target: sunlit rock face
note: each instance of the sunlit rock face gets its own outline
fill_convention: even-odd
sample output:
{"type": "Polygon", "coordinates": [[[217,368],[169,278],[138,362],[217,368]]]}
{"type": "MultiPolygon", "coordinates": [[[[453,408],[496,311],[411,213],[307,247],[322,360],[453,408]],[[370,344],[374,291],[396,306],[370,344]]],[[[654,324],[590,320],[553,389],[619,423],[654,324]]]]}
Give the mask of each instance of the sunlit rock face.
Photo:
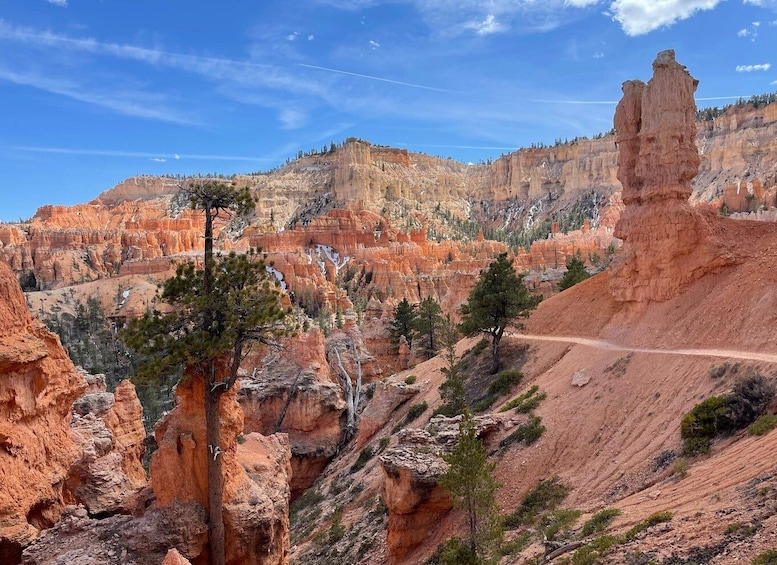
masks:
{"type": "Polygon", "coordinates": [[[625,208],[616,226],[615,235],[624,241],[623,247],[612,267],[611,288],[617,301],[642,303],[650,301],[665,301],[675,296],[695,280],[707,273],[729,264],[730,260],[715,237],[717,218],[692,207],[688,201],[692,191],[691,182],[698,172],[700,160],[695,141],[696,134],[694,93],[698,83],[683,66],[676,62],[674,52],[670,50],[659,53],[653,65],[654,75],[647,84],[637,81],[627,81],[623,86],[623,97],[616,109],[615,118],[616,137],[619,149],[618,177],[623,186],[622,197],[625,208]]]}

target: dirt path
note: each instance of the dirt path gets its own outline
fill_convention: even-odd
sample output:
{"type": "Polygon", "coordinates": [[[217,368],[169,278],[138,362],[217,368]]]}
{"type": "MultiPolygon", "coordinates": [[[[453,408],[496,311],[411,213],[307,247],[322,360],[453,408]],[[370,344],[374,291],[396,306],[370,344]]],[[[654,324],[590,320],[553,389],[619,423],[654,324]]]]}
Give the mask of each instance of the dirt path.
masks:
{"type": "Polygon", "coordinates": [[[534,341],[547,341],[572,343],[594,348],[617,351],[673,355],[709,357],[716,357],[777,363],[777,354],[762,353],[746,351],[715,349],[660,349],[631,347],[601,340],[571,336],[553,336],[513,333],[513,337],[534,341]]]}

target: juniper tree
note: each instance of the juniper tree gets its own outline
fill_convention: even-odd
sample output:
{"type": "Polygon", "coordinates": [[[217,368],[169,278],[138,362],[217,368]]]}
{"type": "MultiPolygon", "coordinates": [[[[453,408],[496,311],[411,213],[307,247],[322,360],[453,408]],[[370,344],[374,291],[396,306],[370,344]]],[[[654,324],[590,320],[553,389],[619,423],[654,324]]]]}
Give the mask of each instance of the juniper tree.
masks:
{"type": "Polygon", "coordinates": [[[462,320],[460,328],[463,334],[468,335],[483,333],[491,337],[492,360],[491,373],[497,373],[500,364],[499,345],[506,329],[510,326],[519,328],[523,326],[516,321],[520,318],[527,318],[542,299],[541,295],[531,294],[523,283],[523,275],[516,274],[512,264],[507,257],[507,253],[502,253],[492,262],[487,270],[481,272],[480,277],[470,294],[466,303],[461,306],[462,320]]]}
{"type": "Polygon", "coordinates": [[[220,451],[220,426],[219,402],[222,395],[235,385],[239,366],[253,341],[267,342],[287,331],[282,322],[286,314],[282,308],[276,286],[267,273],[263,259],[259,253],[216,255],[213,250],[214,224],[216,219],[246,214],[253,209],[254,202],[247,188],[239,190],[218,180],[182,185],[181,192],[189,201],[192,208],[203,212],[205,217],[203,266],[191,261],[178,264],[175,275],[161,285],[161,299],[169,305],[169,310],[148,312],[141,318],[132,320],[121,334],[125,344],[144,360],[135,378],[148,381],[187,369],[183,374],[203,376],[205,390],[205,409],[207,448],[215,455],[207,457],[209,541],[211,565],[225,565],[225,551],[223,508],[223,478],[220,451]]]}

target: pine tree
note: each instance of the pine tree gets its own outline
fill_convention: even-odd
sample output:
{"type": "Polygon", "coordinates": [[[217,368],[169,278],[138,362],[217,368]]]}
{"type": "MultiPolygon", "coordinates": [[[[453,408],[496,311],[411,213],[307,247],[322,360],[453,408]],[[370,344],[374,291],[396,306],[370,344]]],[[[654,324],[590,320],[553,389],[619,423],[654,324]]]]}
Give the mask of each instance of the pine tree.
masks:
{"type": "Polygon", "coordinates": [[[417,308],[416,316],[411,322],[411,329],[415,332],[415,336],[423,341],[424,354],[430,358],[437,354],[439,347],[437,337],[443,320],[442,315],[442,309],[435,299],[431,297],[427,297],[421,301],[417,308]]]}
{"type": "Polygon", "coordinates": [[[566,264],[566,268],[567,270],[558,283],[558,287],[560,291],[565,290],[584,280],[585,280],[591,276],[587,271],[579,249],[573,256],[567,259],[566,264]]]}
{"type": "MultiPolygon", "coordinates": [[[[202,375],[205,385],[205,411],[207,444],[196,448],[218,454],[220,441],[219,401],[222,395],[235,385],[239,366],[252,341],[266,342],[286,332],[282,321],[285,317],[274,282],[270,280],[261,256],[254,252],[243,255],[232,253],[226,256],[213,255],[213,222],[221,217],[247,213],[253,209],[253,200],[247,188],[241,190],[216,180],[183,186],[180,191],[189,199],[192,208],[203,211],[205,216],[204,259],[201,269],[191,261],[177,265],[176,275],[163,282],[161,298],[172,307],[168,312],[149,312],[141,318],[131,321],[121,335],[127,346],[142,356],[143,361],[136,379],[160,379],[185,367],[187,374],[202,375]]],[[[207,457],[209,538],[211,565],[225,565],[225,552],[223,509],[223,478],[221,456],[207,457]]]]}
{"type": "Polygon", "coordinates": [[[440,370],[445,376],[445,380],[439,387],[442,404],[434,413],[451,417],[464,413],[468,408],[465,395],[464,382],[464,376],[461,371],[460,362],[456,354],[456,346],[460,336],[456,324],[452,322],[449,315],[441,323],[440,337],[443,350],[442,356],[447,366],[440,370]]]}
{"type": "Polygon", "coordinates": [[[476,558],[476,563],[482,563],[489,552],[501,539],[503,533],[499,511],[496,501],[496,492],[499,486],[492,474],[496,465],[488,461],[486,449],[478,438],[477,426],[469,410],[465,410],[460,423],[457,445],[442,458],[449,464],[449,468],[441,478],[440,483],[451,495],[454,507],[465,512],[467,527],[466,545],[476,558]]]}
{"type": "Polygon", "coordinates": [[[506,253],[502,253],[492,262],[487,270],[482,272],[466,303],[461,306],[463,319],[460,328],[463,334],[468,335],[483,333],[491,336],[492,354],[492,374],[498,371],[500,362],[499,345],[507,326],[522,327],[516,320],[520,318],[527,318],[542,299],[541,295],[531,294],[523,283],[523,275],[517,275],[506,253]]]}
{"type": "Polygon", "coordinates": [[[417,315],[414,306],[410,304],[406,297],[399,302],[395,310],[394,318],[391,322],[389,333],[392,345],[398,346],[401,336],[405,337],[409,346],[412,342],[413,334],[413,323],[417,315]]]}

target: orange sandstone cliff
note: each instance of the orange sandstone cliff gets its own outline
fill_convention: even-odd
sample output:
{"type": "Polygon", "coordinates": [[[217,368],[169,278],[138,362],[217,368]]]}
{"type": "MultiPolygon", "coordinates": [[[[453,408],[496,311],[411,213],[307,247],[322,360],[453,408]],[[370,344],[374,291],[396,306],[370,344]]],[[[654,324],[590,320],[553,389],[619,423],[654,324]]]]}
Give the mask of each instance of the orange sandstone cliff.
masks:
{"type": "Polygon", "coordinates": [[[73,402],[87,387],[83,377],[75,368],[60,344],[59,339],[31,317],[15,277],[6,265],[0,265],[0,562],[15,563],[19,561],[22,548],[30,543],[41,529],[51,527],[58,519],[63,507],[63,487],[70,466],[79,456],[79,450],[70,433],[70,409],[73,402]]]}

